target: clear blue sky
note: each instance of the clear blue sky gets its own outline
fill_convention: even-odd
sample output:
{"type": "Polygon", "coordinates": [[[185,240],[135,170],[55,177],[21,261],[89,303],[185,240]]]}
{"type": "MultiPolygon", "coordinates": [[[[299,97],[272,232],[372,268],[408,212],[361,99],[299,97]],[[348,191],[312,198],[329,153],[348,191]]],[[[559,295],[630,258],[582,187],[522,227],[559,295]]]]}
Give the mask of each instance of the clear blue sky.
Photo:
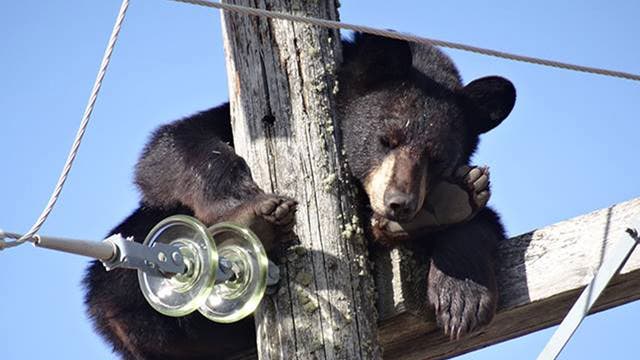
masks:
{"type": "MultiPolygon", "coordinates": [[[[640,104],[640,83],[539,67],[448,50],[467,82],[484,75],[497,74],[510,78],[519,90],[515,110],[501,126],[485,136],[474,161],[491,165],[494,195],[490,203],[501,212],[511,236],[639,196],[640,168],[637,163],[640,104]]],[[[158,0],[133,0],[114,58],[81,151],[61,199],[42,232],[46,234],[97,240],[135,208],[138,196],[132,182],[132,168],[151,130],[164,122],[222,103],[228,97],[218,11],[158,0]]],[[[0,132],[1,136],[0,227],[12,231],[26,232],[45,204],[71,144],[120,3],[116,0],[0,1],[0,132]]],[[[538,0],[529,2],[495,1],[491,3],[474,1],[342,1],[342,20],[519,53],[640,73],[640,53],[638,46],[640,3],[631,0],[616,2],[538,0]]],[[[0,359],[108,359],[116,357],[94,332],[84,313],[80,283],[87,259],[23,246],[0,254],[0,359]]],[[[632,358],[636,349],[640,304],[635,303],[589,317],[563,354],[562,359],[632,358]]],[[[550,329],[466,355],[464,359],[533,359],[552,333],[550,329]]]]}

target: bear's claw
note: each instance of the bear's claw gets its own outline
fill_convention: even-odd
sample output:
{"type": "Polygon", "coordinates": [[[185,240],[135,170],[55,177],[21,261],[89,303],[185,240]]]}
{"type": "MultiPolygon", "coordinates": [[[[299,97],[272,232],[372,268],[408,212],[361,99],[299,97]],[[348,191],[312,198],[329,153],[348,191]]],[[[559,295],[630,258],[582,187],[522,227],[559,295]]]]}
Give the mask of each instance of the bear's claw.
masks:
{"type": "Polygon", "coordinates": [[[473,332],[486,325],[492,320],[497,301],[497,295],[485,287],[469,279],[459,279],[447,275],[432,265],[429,275],[428,298],[429,302],[434,308],[438,325],[443,328],[445,334],[452,340],[457,340],[473,332]]]}

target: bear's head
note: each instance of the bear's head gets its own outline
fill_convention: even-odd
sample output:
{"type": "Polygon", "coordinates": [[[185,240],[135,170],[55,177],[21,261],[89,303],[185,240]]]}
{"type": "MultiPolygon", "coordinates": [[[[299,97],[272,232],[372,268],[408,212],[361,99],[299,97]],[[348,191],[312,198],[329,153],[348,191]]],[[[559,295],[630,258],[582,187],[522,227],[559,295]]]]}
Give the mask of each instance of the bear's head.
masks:
{"type": "Polygon", "coordinates": [[[449,176],[459,166],[468,163],[478,144],[479,136],[500,124],[510,114],[515,102],[515,87],[506,79],[494,76],[477,79],[464,86],[455,65],[445,54],[433,47],[357,33],[353,41],[345,43],[343,64],[339,73],[338,118],[342,140],[353,175],[360,181],[368,197],[372,210],[379,215],[395,221],[406,222],[411,220],[423,206],[431,185],[439,178],[449,176]]]}

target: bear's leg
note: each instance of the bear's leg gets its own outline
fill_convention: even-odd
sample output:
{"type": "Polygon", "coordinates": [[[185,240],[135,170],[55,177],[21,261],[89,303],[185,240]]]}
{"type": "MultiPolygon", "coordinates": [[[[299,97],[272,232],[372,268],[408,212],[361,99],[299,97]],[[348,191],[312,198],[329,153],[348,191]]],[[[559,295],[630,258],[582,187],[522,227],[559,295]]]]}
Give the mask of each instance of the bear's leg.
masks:
{"type": "Polygon", "coordinates": [[[449,228],[433,235],[433,242],[428,279],[428,302],[435,308],[437,322],[452,339],[458,339],[489,323],[495,314],[498,295],[495,274],[495,255],[497,243],[505,238],[504,231],[497,214],[487,207],[469,222],[449,228]]]}
{"type": "Polygon", "coordinates": [[[218,217],[264,193],[252,179],[251,172],[245,161],[235,153],[233,147],[227,142],[232,140],[228,105],[224,105],[163,126],[156,130],[136,165],[135,181],[141,192],[143,204],[157,208],[171,208],[177,206],[185,206],[192,210],[196,217],[207,225],[211,226],[218,217]]]}

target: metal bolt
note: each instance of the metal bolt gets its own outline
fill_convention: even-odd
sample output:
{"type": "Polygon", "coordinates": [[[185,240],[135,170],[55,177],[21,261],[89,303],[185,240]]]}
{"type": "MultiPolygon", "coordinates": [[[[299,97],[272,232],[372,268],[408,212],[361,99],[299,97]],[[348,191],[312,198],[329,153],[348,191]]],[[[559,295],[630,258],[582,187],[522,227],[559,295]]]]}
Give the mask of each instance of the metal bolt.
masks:
{"type": "Polygon", "coordinates": [[[270,261],[269,261],[267,277],[267,286],[271,286],[275,285],[279,282],[280,278],[280,271],[279,267],[270,261]]]}
{"type": "Polygon", "coordinates": [[[172,253],[172,259],[175,264],[178,265],[182,264],[182,260],[183,260],[182,256],[180,252],[177,251],[172,253]]]}
{"type": "Polygon", "coordinates": [[[165,253],[161,252],[159,252],[157,256],[158,260],[163,263],[167,261],[167,257],[166,257],[165,253]]]}

